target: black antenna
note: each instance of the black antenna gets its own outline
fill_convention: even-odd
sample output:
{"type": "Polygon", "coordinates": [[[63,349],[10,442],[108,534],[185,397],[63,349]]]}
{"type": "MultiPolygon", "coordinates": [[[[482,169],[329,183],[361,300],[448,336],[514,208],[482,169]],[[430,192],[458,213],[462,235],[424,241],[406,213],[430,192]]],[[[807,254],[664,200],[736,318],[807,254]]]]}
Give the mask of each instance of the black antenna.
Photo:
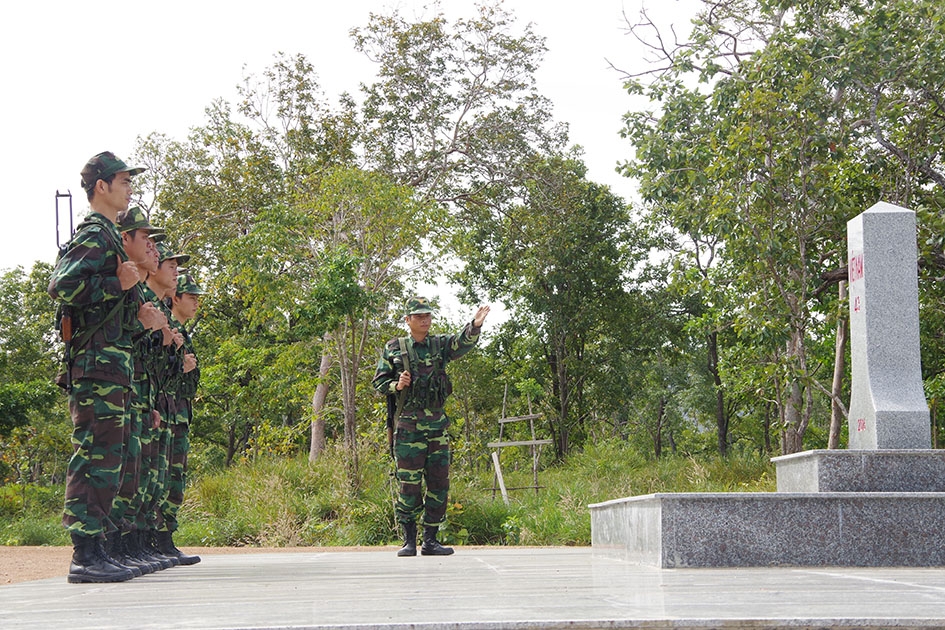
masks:
{"type": "Polygon", "coordinates": [[[65,193],[60,193],[57,189],[55,197],[56,232],[56,239],[57,249],[62,250],[63,244],[60,238],[60,217],[61,213],[60,206],[60,199],[68,199],[69,227],[69,237],[66,241],[67,244],[74,233],[72,195],[70,189],[65,193]]]}

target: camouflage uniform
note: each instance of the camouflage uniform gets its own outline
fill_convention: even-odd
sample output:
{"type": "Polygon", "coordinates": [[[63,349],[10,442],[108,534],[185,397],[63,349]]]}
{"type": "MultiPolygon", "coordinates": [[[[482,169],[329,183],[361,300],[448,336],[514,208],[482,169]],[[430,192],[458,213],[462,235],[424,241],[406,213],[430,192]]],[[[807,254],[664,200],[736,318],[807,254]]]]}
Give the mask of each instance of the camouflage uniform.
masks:
{"type": "MultiPolygon", "coordinates": [[[[143,451],[150,449],[150,439],[151,411],[154,407],[152,379],[147,368],[153,361],[154,352],[160,350],[162,336],[160,332],[141,329],[134,334],[132,355],[133,363],[132,393],[129,408],[129,422],[130,428],[124,461],[122,482],[112,510],[112,520],[120,524],[121,529],[126,532],[145,528],[143,507],[151,475],[146,465],[151,461],[143,456],[143,451]]],[[[139,207],[133,207],[118,217],[118,229],[122,233],[143,229],[153,240],[163,239],[163,231],[151,225],[147,217],[139,207]]],[[[146,283],[140,282],[134,289],[137,306],[143,305],[148,299],[146,295],[147,289],[146,283]]]]}
{"type": "MultiPolygon", "coordinates": [[[[183,350],[173,343],[163,347],[157,354],[158,358],[154,367],[155,407],[161,416],[162,420],[160,428],[154,431],[152,438],[152,463],[154,467],[155,479],[147,516],[150,529],[156,532],[167,531],[163,506],[167,500],[173,473],[172,468],[174,427],[177,423],[176,392],[177,383],[183,368],[183,350]]],[[[173,258],[181,262],[188,260],[190,256],[174,254],[168,245],[162,242],[158,244],[160,263],[173,258]]],[[[146,294],[165,315],[170,323],[174,320],[172,314],[165,300],[161,299],[149,288],[146,294]]]]}
{"type": "MultiPolygon", "coordinates": [[[[182,504],[187,472],[187,456],[189,452],[189,429],[193,416],[192,407],[198,384],[200,372],[198,367],[190,371],[178,373],[171,388],[174,398],[175,418],[171,425],[170,474],[167,496],[162,506],[165,530],[174,533],[178,527],[177,514],[182,504]]],[[[178,279],[177,295],[185,293],[200,295],[204,293],[190,275],[181,275],[178,279]]],[[[196,356],[190,332],[175,318],[171,318],[171,325],[182,333],[184,340],[182,348],[183,353],[196,356]]]]}
{"type": "MultiPolygon", "coordinates": [[[[447,363],[468,353],[478,341],[480,329],[470,323],[459,333],[452,335],[429,335],[421,342],[416,342],[408,335],[405,341],[412,381],[406,391],[403,409],[396,426],[394,450],[397,466],[396,475],[400,485],[395,511],[397,521],[402,524],[414,524],[421,512],[423,525],[436,528],[444,523],[449,486],[449,470],[450,458],[448,429],[449,421],[443,406],[452,390],[445,369],[447,363]],[[422,480],[426,486],[425,497],[421,488],[422,480]]],[[[397,396],[396,384],[404,365],[399,339],[392,339],[387,343],[380,359],[372,382],[377,391],[390,396],[397,396]]],[[[424,298],[414,298],[408,305],[408,313],[431,312],[423,309],[424,298]],[[422,306],[415,305],[419,299],[422,306]]]]}
{"type": "MultiPolygon", "coordinates": [[[[140,526],[153,530],[160,526],[160,505],[166,483],[168,461],[166,452],[169,444],[169,433],[167,426],[170,409],[164,389],[164,384],[167,380],[173,355],[172,349],[163,345],[163,339],[151,341],[151,350],[143,364],[148,380],[147,403],[151,408],[158,411],[162,420],[160,426],[155,427],[149,422],[142,426],[142,467],[144,474],[142,496],[142,505],[136,518],[140,526]]],[[[167,308],[150,287],[144,286],[143,295],[164,313],[169,316],[167,308]]]]}
{"type": "Polygon", "coordinates": [[[109,555],[105,547],[106,535],[118,531],[111,514],[122,478],[124,459],[131,431],[128,410],[133,372],[132,336],[141,330],[135,291],[121,287],[132,271],[114,222],[118,212],[125,210],[131,195],[131,178],[146,169],[130,167],[109,151],[94,155],[81,170],[81,182],[90,202],[91,210],[57,260],[47,289],[50,296],[59,302],[60,328],[67,343],[65,378],[63,384],[69,393],[69,403],[73,426],[73,452],[67,471],[63,523],[71,537],[74,548],[68,578],[69,583],[120,582],[142,574],[140,569],[123,565],[109,555]],[[65,332],[72,331],[71,342],[65,332]]]}
{"type": "Polygon", "coordinates": [[[109,516],[121,479],[128,405],[133,367],[131,355],[133,333],[139,326],[133,291],[123,291],[117,276],[118,265],[125,259],[119,235],[113,223],[105,216],[92,212],[79,226],[69,246],[56,263],[49,285],[49,295],[70,309],[74,336],[71,371],[72,386],[69,403],[73,422],[73,454],[68,466],[63,524],[72,533],[98,538],[117,527],[109,516]]]}

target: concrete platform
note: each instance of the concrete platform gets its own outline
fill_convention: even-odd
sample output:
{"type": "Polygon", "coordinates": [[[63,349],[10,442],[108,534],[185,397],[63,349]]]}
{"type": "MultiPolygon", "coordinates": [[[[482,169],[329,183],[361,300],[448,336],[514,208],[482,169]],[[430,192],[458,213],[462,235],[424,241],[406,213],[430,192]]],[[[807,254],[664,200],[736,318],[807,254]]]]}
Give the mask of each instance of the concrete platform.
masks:
{"type": "Polygon", "coordinates": [[[175,568],[120,584],[69,585],[64,577],[0,586],[0,629],[106,629],[148,628],[234,629],[415,628],[422,630],[569,628],[918,628],[945,627],[945,570],[928,568],[788,568],[658,569],[596,555],[591,548],[459,548],[453,557],[396,558],[392,547],[379,550],[206,556],[199,565],[175,568]]]}
{"type": "Polygon", "coordinates": [[[812,567],[835,566],[862,567],[945,567],[945,547],[941,534],[945,529],[945,493],[895,492],[817,492],[813,493],[757,492],[727,493],[661,493],[618,499],[590,506],[592,544],[596,553],[612,555],[619,559],[664,568],[751,567],[812,567]]]}

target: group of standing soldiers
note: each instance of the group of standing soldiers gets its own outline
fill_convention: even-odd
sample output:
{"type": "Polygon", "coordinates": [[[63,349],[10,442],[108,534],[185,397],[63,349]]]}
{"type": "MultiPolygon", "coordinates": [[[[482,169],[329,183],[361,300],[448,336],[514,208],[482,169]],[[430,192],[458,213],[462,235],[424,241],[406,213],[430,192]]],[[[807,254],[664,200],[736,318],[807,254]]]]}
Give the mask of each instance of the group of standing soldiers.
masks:
{"type": "Polygon", "coordinates": [[[59,382],[68,390],[74,452],[68,465],[63,522],[75,547],[67,580],[71,583],[122,581],[169,567],[199,563],[200,557],[181,552],[172,541],[185,486],[192,405],[199,377],[196,356],[185,323],[194,317],[202,290],[182,266],[190,257],[176,252],[168,245],[164,231],[154,226],[139,207],[128,208],[132,195],[131,178],[145,169],[129,166],[109,151],[92,156],[80,173],[91,209],[58,259],[49,284],[49,295],[59,302],[60,325],[66,345],[66,367],[59,382]]]}
{"type": "MultiPolygon", "coordinates": [[[[66,346],[66,368],[59,383],[68,391],[74,451],[68,466],[63,521],[75,547],[67,580],[71,583],[118,582],[180,564],[196,564],[201,558],[181,552],[172,541],[185,486],[192,406],[199,377],[195,353],[185,323],[194,317],[203,291],[181,266],[190,258],[170,248],[163,230],[152,225],[140,207],[129,208],[132,196],[131,178],[146,169],[130,167],[109,151],[94,155],[80,172],[91,210],[57,260],[47,292],[59,303],[60,327],[66,346]]],[[[410,335],[387,343],[372,382],[378,391],[388,395],[396,412],[392,421],[392,445],[400,486],[395,512],[405,537],[399,556],[416,556],[417,520],[424,525],[421,555],[450,555],[454,551],[436,541],[437,531],[445,520],[449,478],[449,420],[443,408],[451,390],[445,364],[468,353],[475,346],[489,307],[479,307],[470,323],[456,335],[430,335],[432,308],[424,297],[409,299],[405,319],[410,335]]]]}

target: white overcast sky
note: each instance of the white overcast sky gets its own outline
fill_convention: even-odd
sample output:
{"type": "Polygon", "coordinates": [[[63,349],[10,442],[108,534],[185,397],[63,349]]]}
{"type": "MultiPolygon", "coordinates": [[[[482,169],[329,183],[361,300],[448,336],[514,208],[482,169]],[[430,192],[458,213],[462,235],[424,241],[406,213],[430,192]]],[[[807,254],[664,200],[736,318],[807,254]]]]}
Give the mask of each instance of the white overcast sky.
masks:
{"type": "MultiPolygon", "coordinates": [[[[205,123],[204,109],[215,97],[234,102],[244,67],[256,74],[272,63],[275,52],[302,53],[312,62],[329,102],[344,90],[356,94],[358,82],[371,83],[374,65],[353,50],[348,30],[367,24],[369,12],[384,13],[397,6],[404,17],[431,17],[422,0],[342,0],[338,2],[274,0],[246,3],[235,0],[170,0],[122,3],[36,0],[6,4],[0,24],[0,123],[3,129],[0,168],[4,182],[0,228],[0,271],[20,265],[29,270],[35,260],[55,260],[55,193],[71,190],[77,219],[88,209],[77,175],[89,156],[108,149],[127,160],[137,137],[156,131],[182,140],[191,128],[205,123]]],[[[636,19],[642,6],[660,20],[687,34],[698,0],[584,0],[580,2],[537,0],[504,0],[520,24],[532,22],[536,33],[546,38],[548,52],[538,76],[540,91],[553,102],[555,119],[570,124],[571,143],[583,145],[590,179],[610,185],[617,194],[631,198],[633,183],[614,173],[615,164],[629,156],[629,145],[618,136],[622,113],[647,105],[624,94],[618,74],[608,67],[607,59],[623,69],[643,67],[643,51],[625,31],[623,14],[636,19]]],[[[473,0],[443,0],[440,5],[450,20],[475,14],[473,0]]]]}

